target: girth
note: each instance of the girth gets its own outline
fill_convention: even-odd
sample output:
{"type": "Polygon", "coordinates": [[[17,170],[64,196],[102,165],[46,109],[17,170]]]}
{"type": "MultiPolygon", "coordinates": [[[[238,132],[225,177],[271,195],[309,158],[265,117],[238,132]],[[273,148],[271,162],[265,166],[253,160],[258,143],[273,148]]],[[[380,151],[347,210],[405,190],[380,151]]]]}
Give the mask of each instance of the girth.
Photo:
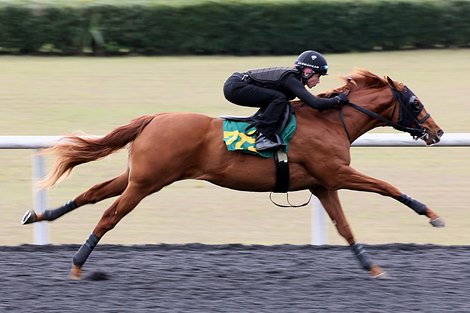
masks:
{"type": "Polygon", "coordinates": [[[284,151],[278,150],[273,156],[276,166],[276,183],[273,192],[284,193],[288,192],[289,188],[289,167],[287,154],[284,151]]]}

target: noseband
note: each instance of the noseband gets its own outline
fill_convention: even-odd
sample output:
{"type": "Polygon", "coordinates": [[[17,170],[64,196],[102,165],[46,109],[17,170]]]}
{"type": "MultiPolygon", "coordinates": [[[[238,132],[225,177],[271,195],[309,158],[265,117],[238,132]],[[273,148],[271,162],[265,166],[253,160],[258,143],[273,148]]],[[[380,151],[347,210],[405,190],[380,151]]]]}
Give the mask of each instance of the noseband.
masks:
{"type": "MultiPolygon", "coordinates": [[[[362,107],[351,102],[347,104],[353,108],[373,118],[384,122],[387,126],[391,126],[395,129],[409,133],[415,140],[420,139],[424,139],[427,135],[426,128],[422,126],[430,116],[430,114],[426,114],[421,120],[417,120],[424,107],[418,100],[415,94],[405,86],[402,91],[399,91],[394,88],[390,87],[392,91],[394,98],[398,103],[400,110],[397,122],[394,122],[392,119],[395,114],[396,106],[394,108],[390,119],[385,118],[378,114],[362,107]]],[[[340,111],[340,118],[349,141],[352,142],[344,120],[343,106],[340,111]]]]}

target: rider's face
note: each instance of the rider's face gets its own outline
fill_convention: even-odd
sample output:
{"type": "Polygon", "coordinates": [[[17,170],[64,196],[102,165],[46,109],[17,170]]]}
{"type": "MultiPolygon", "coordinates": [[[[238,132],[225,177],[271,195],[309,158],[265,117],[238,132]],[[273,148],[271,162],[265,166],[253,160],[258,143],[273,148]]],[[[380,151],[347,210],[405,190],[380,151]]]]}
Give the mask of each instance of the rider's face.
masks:
{"type": "Polygon", "coordinates": [[[312,88],[316,86],[316,85],[320,83],[320,79],[321,75],[317,73],[316,72],[313,76],[308,79],[306,83],[307,87],[311,89],[312,88]]]}

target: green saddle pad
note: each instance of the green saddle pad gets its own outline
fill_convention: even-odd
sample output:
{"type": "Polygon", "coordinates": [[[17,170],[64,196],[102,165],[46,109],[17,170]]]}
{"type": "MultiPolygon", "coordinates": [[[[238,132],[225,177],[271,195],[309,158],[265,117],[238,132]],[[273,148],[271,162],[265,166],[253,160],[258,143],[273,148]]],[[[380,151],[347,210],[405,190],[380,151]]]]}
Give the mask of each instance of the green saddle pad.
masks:
{"type": "MultiPolygon", "coordinates": [[[[267,158],[273,157],[274,151],[264,151],[258,152],[255,148],[255,135],[256,131],[255,127],[249,128],[250,124],[245,122],[239,122],[227,120],[224,120],[223,125],[223,139],[229,151],[233,151],[237,150],[261,156],[267,158]]],[[[295,115],[292,115],[290,121],[281,134],[281,138],[286,145],[285,152],[287,153],[289,145],[289,142],[296,130],[296,120],[295,115]]]]}

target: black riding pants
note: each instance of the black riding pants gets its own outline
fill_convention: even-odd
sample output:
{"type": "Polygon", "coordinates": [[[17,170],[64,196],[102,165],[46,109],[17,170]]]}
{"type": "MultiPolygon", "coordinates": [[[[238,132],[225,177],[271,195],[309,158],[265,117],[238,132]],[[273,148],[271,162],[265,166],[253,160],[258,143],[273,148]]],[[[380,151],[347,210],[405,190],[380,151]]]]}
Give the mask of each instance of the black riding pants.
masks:
{"type": "Polygon", "coordinates": [[[284,94],[278,91],[271,89],[257,86],[243,80],[242,79],[243,74],[235,73],[228,78],[224,85],[224,94],[226,99],[231,102],[240,106],[257,107],[261,108],[264,111],[260,121],[256,124],[256,128],[268,138],[274,141],[274,135],[276,131],[282,115],[289,102],[284,94]]]}

